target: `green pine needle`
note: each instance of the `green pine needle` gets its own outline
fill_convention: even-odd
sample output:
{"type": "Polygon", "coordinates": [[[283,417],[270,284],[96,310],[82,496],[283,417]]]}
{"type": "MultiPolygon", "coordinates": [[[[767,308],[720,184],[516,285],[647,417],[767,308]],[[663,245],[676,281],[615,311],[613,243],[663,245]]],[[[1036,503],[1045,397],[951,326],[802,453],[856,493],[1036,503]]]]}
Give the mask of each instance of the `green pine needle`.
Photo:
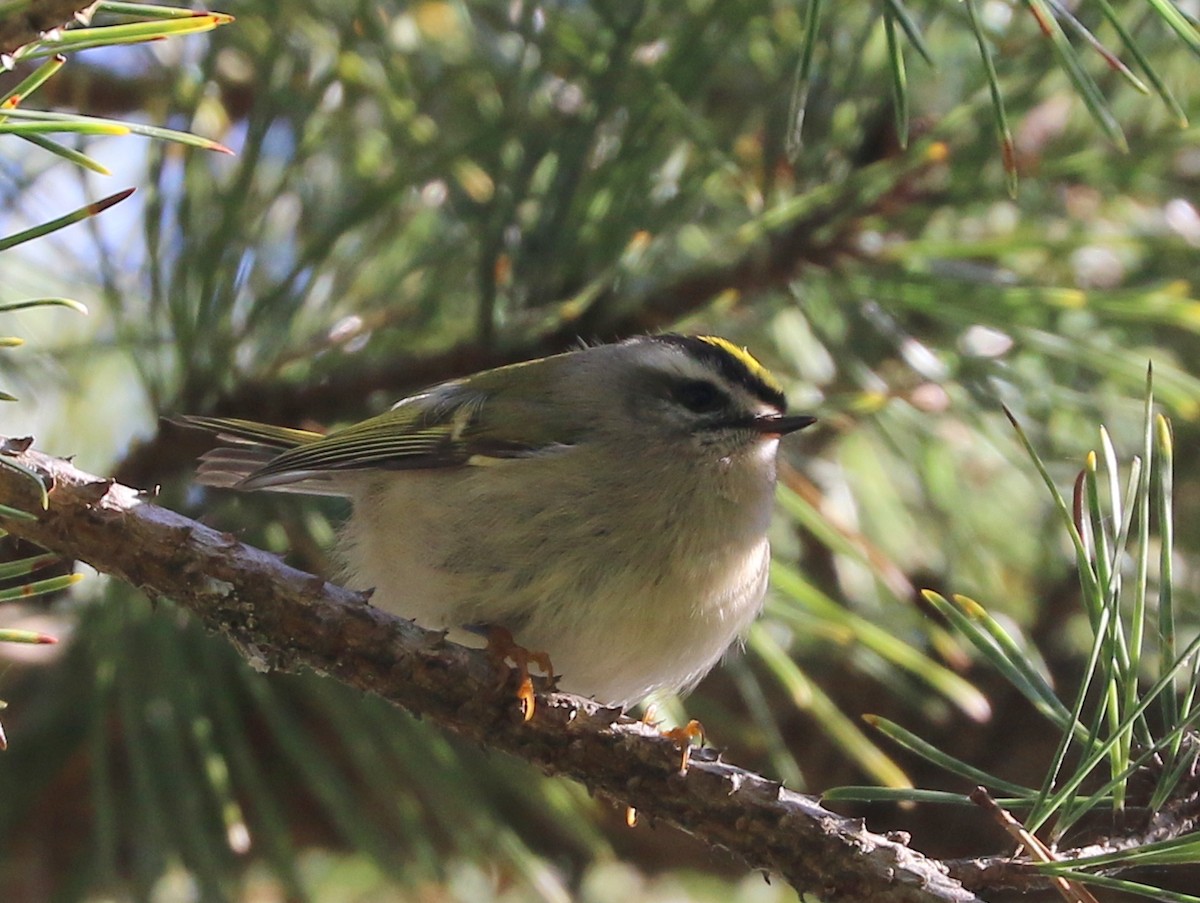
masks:
{"type": "MultiPolygon", "coordinates": [[[[135,188],[129,188],[92,203],[86,205],[60,217],[0,239],[0,252],[20,244],[50,234],[63,228],[98,214],[124,200],[134,193],[135,188]]],[[[11,306],[6,309],[18,309],[23,306],[30,307],[39,305],[54,304],[81,309],[86,315],[86,308],[66,299],[42,299],[35,301],[19,302],[15,307],[11,306]]]]}

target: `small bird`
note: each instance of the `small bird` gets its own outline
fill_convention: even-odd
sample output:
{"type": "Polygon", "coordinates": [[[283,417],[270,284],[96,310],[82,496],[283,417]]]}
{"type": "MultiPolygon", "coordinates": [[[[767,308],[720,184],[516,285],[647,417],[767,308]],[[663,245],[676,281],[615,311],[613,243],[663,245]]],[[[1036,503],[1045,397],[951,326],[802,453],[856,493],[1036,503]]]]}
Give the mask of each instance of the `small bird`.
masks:
{"type": "Polygon", "coordinates": [[[208,486],[349,497],[354,508],[336,543],[341,579],[348,588],[373,591],[372,604],[432,629],[503,629],[525,649],[548,653],[563,689],[616,705],[632,705],[659,691],[691,689],[759,614],[766,588],[769,558],[767,530],[773,504],[778,439],[815,421],[808,415],[786,415],[782,386],[748,351],[718,337],[661,334],[588,347],[445,382],[403,399],[383,414],[326,434],[222,418],[185,417],[185,423],[216,432],[225,443],[202,457],[197,479],[208,486]]]}

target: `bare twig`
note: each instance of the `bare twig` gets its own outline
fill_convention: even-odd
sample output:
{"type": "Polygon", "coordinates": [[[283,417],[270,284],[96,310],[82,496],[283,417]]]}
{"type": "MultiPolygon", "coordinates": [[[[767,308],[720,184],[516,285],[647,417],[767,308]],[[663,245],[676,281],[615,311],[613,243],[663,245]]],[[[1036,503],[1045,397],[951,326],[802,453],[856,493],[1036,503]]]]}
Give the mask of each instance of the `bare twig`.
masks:
{"type": "Polygon", "coordinates": [[[38,39],[43,32],[70,22],[79,13],[93,5],[91,0],[30,0],[23,8],[0,15],[0,53],[10,53],[22,46],[38,39]]]}
{"type": "MultiPolygon", "coordinates": [[[[1014,841],[1023,847],[1033,861],[1041,863],[1058,861],[1059,857],[1005,809],[998,805],[984,787],[978,787],[971,793],[971,800],[990,814],[1004,829],[1014,841]]],[[[1066,903],[1098,903],[1095,897],[1085,888],[1063,877],[1053,877],[1050,882],[1066,903]]]]}
{"type": "Polygon", "coordinates": [[[830,900],[924,903],[977,900],[935,862],[893,840],[868,832],[861,822],[825,810],[812,798],[786,790],[776,782],[724,762],[713,751],[695,750],[686,773],[680,773],[678,746],[649,725],[568,693],[539,692],[535,718],[522,723],[514,698],[496,685],[486,654],[450,643],[440,635],[372,608],[362,596],[281,564],[275,557],[158,506],[131,488],[84,473],[65,461],[11,444],[7,448],[18,463],[38,474],[50,489],[48,509],[41,510],[40,495],[27,476],[0,468],[0,502],[38,514],[36,520],[4,520],[4,528],[15,535],[130,582],[154,598],[169,598],[227,637],[255,666],[283,670],[308,668],[374,694],[468,738],[526,759],[547,773],[575,778],[596,793],[637,809],[645,819],[670,822],[710,844],[736,852],[751,868],[779,871],[796,889],[830,900]]]}

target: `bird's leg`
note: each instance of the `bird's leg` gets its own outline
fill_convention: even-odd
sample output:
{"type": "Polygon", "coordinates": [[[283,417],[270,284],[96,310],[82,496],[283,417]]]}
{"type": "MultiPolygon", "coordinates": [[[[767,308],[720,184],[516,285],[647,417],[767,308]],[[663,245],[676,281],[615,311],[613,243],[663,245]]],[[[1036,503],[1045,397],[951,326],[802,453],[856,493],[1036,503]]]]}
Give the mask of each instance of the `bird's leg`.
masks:
{"type": "Polygon", "coordinates": [[[509,630],[499,625],[490,625],[487,629],[487,645],[486,650],[495,663],[502,676],[500,686],[507,682],[509,671],[508,665],[510,661],[517,674],[518,684],[517,696],[520,701],[523,720],[528,721],[532,719],[535,709],[535,699],[532,681],[529,669],[530,664],[536,665],[546,676],[552,679],[554,673],[549,656],[544,652],[533,652],[517,644],[509,630]]]}
{"type": "MultiPolygon", "coordinates": [[[[681,750],[681,760],[680,773],[687,773],[690,756],[691,741],[698,737],[702,746],[705,741],[705,734],[703,726],[697,719],[691,719],[685,726],[672,728],[659,732],[665,737],[673,741],[681,750]]],[[[654,719],[656,706],[652,702],[646,708],[641,718],[642,723],[658,729],[659,723],[654,719]]]]}
{"type": "Polygon", "coordinates": [[[681,755],[680,774],[687,773],[690,754],[691,742],[698,737],[701,746],[705,741],[705,734],[703,726],[698,720],[692,719],[685,726],[672,728],[662,732],[664,736],[675,742],[680,749],[681,755]]]}

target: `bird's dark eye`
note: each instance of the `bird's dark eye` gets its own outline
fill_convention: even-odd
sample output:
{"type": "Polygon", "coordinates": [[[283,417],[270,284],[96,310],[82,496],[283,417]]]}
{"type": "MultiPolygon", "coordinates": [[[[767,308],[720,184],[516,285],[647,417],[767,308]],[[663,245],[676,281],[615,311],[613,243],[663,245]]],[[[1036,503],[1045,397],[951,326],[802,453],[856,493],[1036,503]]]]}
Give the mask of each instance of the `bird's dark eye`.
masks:
{"type": "Polygon", "coordinates": [[[679,384],[672,389],[672,396],[675,401],[692,411],[698,413],[712,412],[724,406],[726,399],[723,393],[713,384],[703,380],[690,380],[679,384]]]}

